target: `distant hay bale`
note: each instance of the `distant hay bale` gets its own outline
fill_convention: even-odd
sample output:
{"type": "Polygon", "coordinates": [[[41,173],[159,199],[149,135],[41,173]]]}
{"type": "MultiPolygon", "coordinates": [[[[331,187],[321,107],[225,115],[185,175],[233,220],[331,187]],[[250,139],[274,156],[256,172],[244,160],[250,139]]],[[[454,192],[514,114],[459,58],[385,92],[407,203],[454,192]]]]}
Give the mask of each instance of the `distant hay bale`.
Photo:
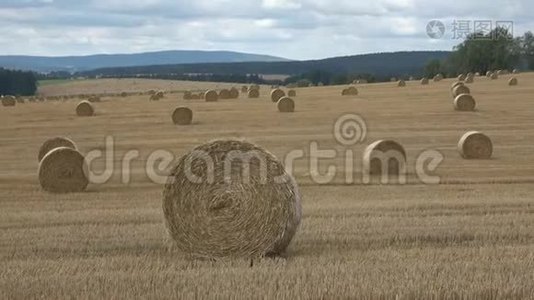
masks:
{"type": "Polygon", "coordinates": [[[188,91],[186,91],[185,93],[184,91],[183,99],[186,100],[192,100],[193,97],[192,92],[188,91]]]}
{"type": "Polygon", "coordinates": [[[163,91],[159,91],[155,94],[159,99],[163,99],[165,97],[165,93],[163,91]]]}
{"type": "Polygon", "coordinates": [[[15,97],[11,96],[5,96],[1,98],[2,105],[5,107],[12,107],[16,106],[16,101],[15,97]]]}
{"type": "Polygon", "coordinates": [[[250,89],[248,92],[248,98],[258,98],[260,97],[260,93],[259,89],[250,89]]]}
{"type": "Polygon", "coordinates": [[[205,101],[208,102],[214,102],[218,101],[219,97],[218,93],[216,91],[212,90],[209,90],[205,92],[204,97],[205,101]]]}
{"type": "Polygon", "coordinates": [[[443,80],[444,78],[445,77],[441,74],[438,74],[434,76],[433,81],[435,82],[439,82],[443,80]]]}
{"type": "Polygon", "coordinates": [[[288,112],[294,112],[295,110],[295,104],[294,100],[288,97],[282,97],[277,103],[278,110],[281,112],[287,113],[288,112]]]}
{"type": "Polygon", "coordinates": [[[518,84],[518,79],[516,77],[512,77],[509,81],[509,83],[508,81],[509,86],[517,86],[518,84]]]}
{"type": "Polygon", "coordinates": [[[38,161],[40,162],[44,157],[47,154],[52,150],[58,148],[63,148],[61,147],[70,148],[76,150],[77,150],[77,147],[73,141],[67,138],[63,137],[56,137],[47,140],[43,143],[39,150],[38,155],[38,161]]]}
{"type": "Polygon", "coordinates": [[[191,94],[190,99],[191,100],[197,100],[201,99],[201,95],[199,94],[191,94]]]}
{"type": "Polygon", "coordinates": [[[88,99],[89,102],[94,103],[101,102],[101,101],[100,97],[96,96],[90,96],[88,99]]]}
{"type": "Polygon", "coordinates": [[[25,104],[25,99],[21,97],[16,97],[16,102],[19,104],[25,104]]]}
{"type": "Polygon", "coordinates": [[[358,89],[355,87],[351,87],[344,89],[342,92],[342,96],[357,96],[359,93],[358,89]]]}
{"type": "Polygon", "coordinates": [[[486,73],[486,77],[489,78],[490,78],[494,75],[493,74],[491,71],[487,71],[486,73]]]}
{"type": "Polygon", "coordinates": [[[286,96],[285,92],[282,90],[278,88],[271,90],[271,98],[272,102],[276,102],[275,103],[283,97],[286,96]]]}
{"type": "Polygon", "coordinates": [[[294,90],[289,90],[288,93],[288,97],[295,97],[297,96],[297,92],[294,90]]]}
{"type": "Polygon", "coordinates": [[[404,80],[400,80],[397,82],[397,86],[400,87],[406,87],[406,82],[404,80]]]}
{"type": "Polygon", "coordinates": [[[422,78],[421,81],[421,85],[428,85],[429,83],[429,79],[425,77],[426,78],[422,78]]]}
{"type": "Polygon", "coordinates": [[[249,90],[247,86],[242,86],[241,91],[243,93],[248,93],[248,89],[249,90]]]}
{"type": "Polygon", "coordinates": [[[296,182],[276,157],[259,146],[247,142],[230,140],[221,140],[199,146],[181,158],[173,169],[163,192],[163,210],[168,231],[178,249],[188,256],[202,258],[253,258],[283,254],[294,236],[300,223],[302,213],[300,195],[296,182]]]}
{"type": "Polygon", "coordinates": [[[462,82],[462,84],[455,86],[452,90],[452,97],[455,98],[460,95],[463,94],[470,94],[471,92],[469,88],[465,85],[462,82]]]}
{"type": "Polygon", "coordinates": [[[149,95],[155,95],[156,93],[156,91],[154,90],[150,90],[146,93],[149,95]]]}
{"type": "Polygon", "coordinates": [[[128,93],[127,92],[123,92],[119,95],[124,98],[128,96],[128,93]]]}
{"type": "Polygon", "coordinates": [[[406,153],[404,148],[397,142],[390,140],[379,140],[370,145],[365,149],[363,159],[363,170],[364,174],[373,175],[378,175],[399,176],[405,174],[406,164],[406,153]]]}
{"type": "Polygon", "coordinates": [[[451,86],[451,91],[458,86],[463,85],[464,85],[464,83],[460,81],[455,81],[451,86]]]}
{"type": "Polygon", "coordinates": [[[466,77],[466,75],[464,74],[460,74],[458,77],[458,81],[465,81],[466,77]]]}
{"type": "Polygon", "coordinates": [[[160,99],[160,97],[156,94],[154,94],[150,96],[149,100],[152,101],[159,101],[160,99]]]}
{"type": "Polygon", "coordinates": [[[234,87],[232,87],[229,91],[229,98],[231,99],[235,99],[239,98],[240,93],[238,89],[234,87]]]}
{"type": "Polygon", "coordinates": [[[193,118],[193,114],[192,110],[186,107],[179,107],[174,110],[174,111],[172,115],[172,119],[174,124],[177,125],[190,125],[192,122],[193,118]]]}
{"type": "Polygon", "coordinates": [[[83,192],[87,187],[89,182],[84,172],[84,158],[82,154],[76,150],[66,147],[62,147],[51,150],[44,156],[39,165],[38,177],[41,186],[44,191],[55,193],[74,193],[83,192]]]}
{"type": "Polygon", "coordinates": [[[490,78],[492,79],[490,80],[496,80],[500,77],[499,76],[497,72],[493,73],[492,73],[490,78]]]}
{"type": "Polygon", "coordinates": [[[251,85],[249,89],[253,89],[260,90],[260,86],[256,84],[255,85],[251,85]]]}
{"type": "Polygon", "coordinates": [[[468,74],[465,80],[466,85],[467,84],[471,84],[474,83],[475,75],[471,73],[469,74],[468,74]]]}
{"type": "Polygon", "coordinates": [[[491,159],[493,152],[493,145],[491,139],[483,133],[475,131],[472,131],[465,134],[460,140],[458,144],[458,149],[461,156],[465,159],[491,159]]]}
{"type": "Polygon", "coordinates": [[[460,111],[474,111],[476,107],[476,102],[474,98],[469,94],[460,94],[455,98],[454,103],[455,110],[460,111]]]}
{"type": "Polygon", "coordinates": [[[219,92],[218,97],[218,98],[224,100],[232,98],[230,96],[230,91],[226,89],[223,89],[219,92]]]}
{"type": "Polygon", "coordinates": [[[88,101],[83,101],[79,103],[76,108],[76,112],[77,116],[84,117],[89,117],[94,115],[95,111],[95,110],[92,104],[88,101]]]}
{"type": "Polygon", "coordinates": [[[514,74],[518,74],[521,72],[517,69],[515,69],[511,72],[514,74]]]}

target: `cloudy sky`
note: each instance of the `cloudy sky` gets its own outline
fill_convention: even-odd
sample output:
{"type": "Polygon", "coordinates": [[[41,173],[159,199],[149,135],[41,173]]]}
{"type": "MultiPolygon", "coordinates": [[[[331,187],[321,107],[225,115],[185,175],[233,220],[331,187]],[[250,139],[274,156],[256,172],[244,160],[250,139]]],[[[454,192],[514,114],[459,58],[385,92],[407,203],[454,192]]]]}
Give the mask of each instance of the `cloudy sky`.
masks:
{"type": "Polygon", "coordinates": [[[166,50],[226,50],[273,55],[294,59],[308,59],[376,52],[384,52],[402,50],[449,50],[461,41],[454,37],[456,28],[461,23],[473,30],[475,21],[514,21],[514,34],[519,35],[528,30],[534,30],[534,0],[441,0],[437,1],[419,0],[375,0],[371,1],[349,0],[90,0],[83,1],[67,0],[0,0],[0,55],[44,55],[48,56],[79,55],[102,53],[129,53],[166,50]],[[441,20],[446,26],[445,36],[440,39],[430,39],[426,32],[428,21],[441,20]]]}

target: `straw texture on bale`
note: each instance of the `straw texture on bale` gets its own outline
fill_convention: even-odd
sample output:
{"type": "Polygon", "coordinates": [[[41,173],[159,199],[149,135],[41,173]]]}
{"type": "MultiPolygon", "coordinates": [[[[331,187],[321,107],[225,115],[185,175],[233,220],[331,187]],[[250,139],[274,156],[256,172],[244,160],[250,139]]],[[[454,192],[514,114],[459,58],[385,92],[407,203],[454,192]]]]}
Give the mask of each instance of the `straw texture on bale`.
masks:
{"type": "Polygon", "coordinates": [[[156,94],[152,94],[154,95],[151,95],[149,99],[151,100],[149,101],[159,101],[160,99],[160,97],[156,94]]]}
{"type": "Polygon", "coordinates": [[[39,150],[38,155],[38,161],[40,162],[44,157],[47,154],[52,150],[58,148],[63,148],[61,147],[70,148],[76,150],[77,150],[76,144],[71,140],[67,138],[63,137],[56,137],[47,140],[43,143],[39,150]]]}
{"type": "Polygon", "coordinates": [[[406,86],[406,82],[404,80],[400,80],[397,82],[397,86],[400,87],[404,87],[406,86]]]}
{"type": "Polygon", "coordinates": [[[509,86],[517,86],[518,84],[518,79],[516,77],[512,77],[509,81],[509,86]]]}
{"type": "Polygon", "coordinates": [[[373,175],[401,175],[405,172],[406,164],[406,153],[404,148],[397,142],[390,140],[379,140],[368,146],[364,152],[363,163],[363,170],[365,174],[373,175]],[[383,163],[388,164],[384,167],[383,163]],[[384,171],[388,173],[384,174],[384,171]]]}
{"type": "Polygon", "coordinates": [[[184,91],[183,99],[186,100],[192,100],[193,96],[193,95],[190,91],[186,91],[185,93],[184,91]]]}
{"type": "Polygon", "coordinates": [[[442,74],[438,74],[434,76],[433,81],[436,82],[442,81],[444,78],[442,74]]]}
{"type": "Polygon", "coordinates": [[[186,107],[178,107],[173,111],[172,118],[174,124],[177,125],[190,125],[192,122],[193,118],[193,114],[192,110],[186,107]]]}
{"type": "Polygon", "coordinates": [[[451,86],[451,91],[458,86],[463,85],[464,85],[464,83],[460,81],[458,81],[454,82],[451,86]]]}
{"type": "Polygon", "coordinates": [[[497,80],[499,78],[499,74],[497,72],[493,72],[495,73],[492,73],[490,78],[493,80],[497,80]]]}
{"type": "Polygon", "coordinates": [[[86,117],[93,116],[95,112],[93,105],[88,101],[83,101],[79,103],[76,108],[76,112],[77,116],[84,117],[86,117]]]}
{"type": "Polygon", "coordinates": [[[159,91],[155,94],[159,99],[163,99],[165,96],[165,95],[163,91],[159,91]]]}
{"type": "Polygon", "coordinates": [[[234,87],[232,87],[229,92],[230,99],[235,99],[239,98],[240,93],[238,89],[234,87]]]}
{"type": "Polygon", "coordinates": [[[243,93],[248,93],[248,87],[246,86],[242,86],[241,91],[243,93]]]}
{"type": "Polygon", "coordinates": [[[476,107],[476,102],[474,98],[469,94],[460,94],[455,98],[454,103],[455,110],[460,111],[474,111],[476,107]]]}
{"type": "Polygon", "coordinates": [[[54,149],[46,154],[40,162],[38,175],[40,184],[43,190],[53,193],[74,193],[84,191],[87,187],[89,182],[84,172],[84,158],[82,154],[76,150],[64,147],[54,149]]]}
{"type": "Polygon", "coordinates": [[[258,98],[260,97],[260,93],[259,89],[250,89],[248,92],[248,98],[258,98]]]}
{"type": "Polygon", "coordinates": [[[276,102],[286,95],[284,91],[278,88],[271,91],[271,98],[272,102],[276,102]]]}
{"type": "Polygon", "coordinates": [[[212,90],[208,90],[204,95],[204,98],[206,102],[214,102],[218,101],[219,97],[218,93],[216,91],[212,90]]]}
{"type": "Polygon", "coordinates": [[[92,103],[96,103],[101,101],[100,97],[96,96],[92,96],[88,98],[88,101],[92,103]]]}
{"type": "Polygon", "coordinates": [[[354,96],[359,94],[359,92],[357,88],[355,87],[351,87],[344,89],[342,92],[342,96],[354,96]]]}
{"type": "Polygon", "coordinates": [[[464,74],[460,74],[458,77],[458,81],[465,81],[466,79],[466,75],[464,74]]]}
{"type": "Polygon", "coordinates": [[[472,73],[468,74],[468,75],[465,80],[465,83],[470,84],[474,83],[474,80],[475,76],[472,73]]]}
{"type": "Polygon", "coordinates": [[[297,96],[297,92],[294,90],[289,90],[288,93],[288,97],[295,97],[297,96]]]}
{"type": "Polygon", "coordinates": [[[260,147],[247,142],[230,140],[212,142],[198,147],[181,158],[173,169],[164,190],[163,197],[163,208],[167,228],[178,249],[191,256],[211,259],[230,257],[250,258],[282,254],[290,243],[296,232],[301,220],[301,203],[299,190],[293,177],[286,172],[283,166],[276,157],[260,147]]]}
{"type": "Polygon", "coordinates": [[[226,89],[223,89],[219,92],[218,97],[218,98],[223,100],[228,99],[232,98],[231,97],[230,91],[226,89]]]}
{"type": "Polygon", "coordinates": [[[11,107],[16,105],[16,99],[14,97],[10,96],[3,96],[1,100],[3,106],[6,107],[11,107]]]}
{"type": "Polygon", "coordinates": [[[294,100],[288,97],[282,97],[277,103],[278,110],[285,113],[288,112],[294,112],[295,110],[295,105],[294,100]]]}
{"type": "Polygon", "coordinates": [[[465,134],[460,140],[458,145],[458,149],[461,156],[465,159],[491,159],[493,152],[493,145],[491,139],[483,133],[476,131],[472,131],[465,134]]]}
{"type": "Polygon", "coordinates": [[[429,79],[427,78],[422,78],[421,81],[421,85],[428,85],[429,83],[429,79]]]}
{"type": "Polygon", "coordinates": [[[462,83],[462,84],[455,86],[452,90],[452,94],[453,98],[455,98],[460,95],[463,94],[470,94],[471,92],[469,88],[462,83]]]}

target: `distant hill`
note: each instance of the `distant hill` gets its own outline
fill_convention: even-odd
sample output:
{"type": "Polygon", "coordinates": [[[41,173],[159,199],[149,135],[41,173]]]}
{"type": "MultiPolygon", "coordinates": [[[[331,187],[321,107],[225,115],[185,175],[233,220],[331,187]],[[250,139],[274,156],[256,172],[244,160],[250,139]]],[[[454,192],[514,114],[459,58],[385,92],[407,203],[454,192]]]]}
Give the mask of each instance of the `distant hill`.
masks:
{"type": "Polygon", "coordinates": [[[64,71],[73,72],[78,72],[103,68],[126,67],[153,65],[184,64],[199,63],[224,63],[247,62],[264,62],[287,61],[287,59],[270,56],[224,51],[164,51],[160,52],[155,52],[135,54],[122,54],[58,57],[18,56],[0,56],[0,67],[12,69],[29,70],[40,72],[64,71]]]}
{"type": "Polygon", "coordinates": [[[321,60],[299,61],[267,62],[214,63],[188,64],[176,64],[98,69],[80,73],[81,76],[104,76],[108,77],[121,76],[154,75],[189,74],[261,74],[266,75],[273,74],[296,75],[319,70],[336,74],[371,74],[377,77],[413,75],[422,75],[425,66],[431,59],[438,59],[442,60],[448,57],[451,52],[441,51],[419,51],[417,52],[405,52],[381,53],[331,58],[321,60]]]}

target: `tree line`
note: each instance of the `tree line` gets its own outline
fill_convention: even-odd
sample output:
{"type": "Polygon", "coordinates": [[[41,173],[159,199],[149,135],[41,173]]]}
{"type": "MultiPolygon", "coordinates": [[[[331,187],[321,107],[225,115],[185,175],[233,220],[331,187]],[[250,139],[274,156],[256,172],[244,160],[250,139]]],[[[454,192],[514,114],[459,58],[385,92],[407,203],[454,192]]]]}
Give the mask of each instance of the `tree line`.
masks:
{"type": "Polygon", "coordinates": [[[9,70],[0,68],[0,95],[25,96],[30,96],[35,94],[37,90],[37,84],[38,86],[36,75],[32,72],[21,71],[13,70],[9,70]]]}

